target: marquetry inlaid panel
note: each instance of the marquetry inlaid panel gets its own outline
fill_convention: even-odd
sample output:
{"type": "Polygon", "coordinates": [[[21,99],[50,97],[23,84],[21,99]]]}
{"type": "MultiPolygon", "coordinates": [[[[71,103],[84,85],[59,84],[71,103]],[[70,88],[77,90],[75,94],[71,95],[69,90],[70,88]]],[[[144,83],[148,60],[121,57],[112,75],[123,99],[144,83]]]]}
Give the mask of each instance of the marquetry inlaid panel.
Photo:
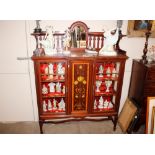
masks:
{"type": "Polygon", "coordinates": [[[89,76],[89,63],[83,63],[77,62],[79,63],[73,63],[72,66],[72,112],[87,111],[88,99],[88,92],[89,76]]]}

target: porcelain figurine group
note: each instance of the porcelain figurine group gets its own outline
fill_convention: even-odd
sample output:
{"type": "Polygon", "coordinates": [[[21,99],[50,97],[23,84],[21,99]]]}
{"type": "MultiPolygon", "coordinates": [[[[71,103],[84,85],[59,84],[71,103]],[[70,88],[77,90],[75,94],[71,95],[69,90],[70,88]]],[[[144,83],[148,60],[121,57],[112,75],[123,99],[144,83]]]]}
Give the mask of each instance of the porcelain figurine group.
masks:
{"type": "Polygon", "coordinates": [[[109,109],[113,108],[113,106],[112,102],[107,100],[106,98],[105,101],[101,95],[98,101],[95,99],[94,104],[94,110],[98,110],[97,109],[101,110],[105,109],[109,109]]]}
{"type": "MultiPolygon", "coordinates": [[[[39,40],[39,45],[40,43],[43,48],[45,52],[45,54],[51,56],[49,55],[57,54],[57,51],[55,45],[55,40],[53,28],[52,26],[46,26],[46,33],[45,37],[41,40],[39,40]]],[[[64,52],[69,52],[68,50],[70,46],[71,38],[71,36],[69,30],[66,30],[63,38],[63,42],[64,52]]]]}
{"type": "Polygon", "coordinates": [[[65,103],[63,98],[62,97],[59,103],[55,98],[52,100],[52,103],[50,99],[48,99],[47,104],[45,100],[43,102],[43,112],[52,111],[56,111],[57,110],[61,111],[65,111],[65,103]]]}
{"type": "MultiPolygon", "coordinates": [[[[40,44],[42,48],[36,49],[34,52],[34,54],[38,56],[38,50],[43,53],[44,52],[39,50],[44,49],[44,51],[46,55],[50,55],[57,54],[57,50],[55,46],[56,38],[55,40],[53,26],[46,26],[45,29],[46,29],[46,33],[44,38],[38,40],[38,44],[40,44]]],[[[119,37],[119,28],[114,29],[116,30],[109,30],[105,32],[104,33],[104,46],[100,49],[99,54],[102,55],[107,55],[112,56],[117,54],[116,50],[115,52],[114,44],[115,46],[117,42],[119,37]]],[[[62,52],[63,51],[65,53],[70,53],[69,49],[71,41],[71,34],[69,30],[67,29],[64,34],[62,42],[63,46],[62,52]]],[[[41,31],[41,29],[38,21],[37,23],[37,26],[35,30],[36,33],[41,31]]]]}

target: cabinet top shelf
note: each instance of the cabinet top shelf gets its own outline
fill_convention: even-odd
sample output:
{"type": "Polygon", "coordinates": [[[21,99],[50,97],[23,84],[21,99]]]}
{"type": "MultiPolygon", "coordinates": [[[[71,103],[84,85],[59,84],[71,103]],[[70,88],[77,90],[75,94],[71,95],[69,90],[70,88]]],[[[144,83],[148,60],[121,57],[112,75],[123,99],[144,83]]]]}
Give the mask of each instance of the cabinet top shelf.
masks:
{"type": "Polygon", "coordinates": [[[145,64],[140,60],[142,59],[136,59],[132,60],[140,64],[149,68],[154,68],[155,70],[155,61],[145,64]]]}
{"type": "Polygon", "coordinates": [[[54,54],[50,56],[47,55],[43,56],[33,56],[31,57],[33,61],[34,60],[45,60],[58,58],[62,59],[66,58],[67,59],[75,59],[73,58],[77,59],[75,58],[85,59],[87,58],[92,59],[96,58],[98,59],[102,58],[101,59],[109,60],[108,59],[112,60],[111,59],[115,60],[113,59],[117,58],[117,60],[120,59],[127,59],[128,57],[128,56],[120,54],[118,54],[115,56],[110,56],[100,55],[97,53],[98,54],[87,53],[84,51],[81,52],[80,50],[80,52],[76,51],[71,51],[69,54],[61,53],[54,54]]]}

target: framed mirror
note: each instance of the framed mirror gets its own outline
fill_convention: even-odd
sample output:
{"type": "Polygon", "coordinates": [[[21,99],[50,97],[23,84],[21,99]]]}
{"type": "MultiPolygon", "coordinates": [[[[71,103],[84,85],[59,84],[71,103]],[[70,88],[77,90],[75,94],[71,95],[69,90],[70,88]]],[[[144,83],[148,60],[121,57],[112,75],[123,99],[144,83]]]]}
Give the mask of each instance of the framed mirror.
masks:
{"type": "Polygon", "coordinates": [[[73,23],[69,28],[71,36],[71,49],[83,49],[87,47],[88,37],[88,31],[89,29],[85,23],[80,21],[77,21],[73,23]]]}

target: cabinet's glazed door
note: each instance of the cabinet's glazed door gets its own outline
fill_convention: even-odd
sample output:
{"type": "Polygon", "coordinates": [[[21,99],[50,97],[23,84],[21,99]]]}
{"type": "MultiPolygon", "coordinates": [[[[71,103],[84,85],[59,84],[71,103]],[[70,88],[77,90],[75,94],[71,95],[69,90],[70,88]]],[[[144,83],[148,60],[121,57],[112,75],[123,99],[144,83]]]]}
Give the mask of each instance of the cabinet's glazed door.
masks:
{"type": "Polygon", "coordinates": [[[41,61],[39,64],[39,69],[40,75],[39,73],[40,79],[40,92],[41,96],[40,101],[40,110],[41,114],[62,114],[66,113],[67,101],[66,89],[67,83],[67,62],[62,60],[58,61],[41,61]]]}
{"type": "Polygon", "coordinates": [[[118,84],[118,76],[119,74],[120,62],[110,62],[107,61],[103,62],[96,62],[95,65],[95,70],[94,91],[93,108],[93,112],[107,112],[114,111],[115,109],[116,99],[118,84]]]}
{"type": "Polygon", "coordinates": [[[72,78],[72,82],[71,86],[72,86],[71,90],[72,94],[71,103],[71,112],[74,113],[87,113],[88,111],[88,106],[90,98],[89,97],[90,92],[89,90],[91,81],[90,76],[91,72],[91,63],[88,61],[73,61],[71,64],[72,72],[71,74],[72,78]]]}

